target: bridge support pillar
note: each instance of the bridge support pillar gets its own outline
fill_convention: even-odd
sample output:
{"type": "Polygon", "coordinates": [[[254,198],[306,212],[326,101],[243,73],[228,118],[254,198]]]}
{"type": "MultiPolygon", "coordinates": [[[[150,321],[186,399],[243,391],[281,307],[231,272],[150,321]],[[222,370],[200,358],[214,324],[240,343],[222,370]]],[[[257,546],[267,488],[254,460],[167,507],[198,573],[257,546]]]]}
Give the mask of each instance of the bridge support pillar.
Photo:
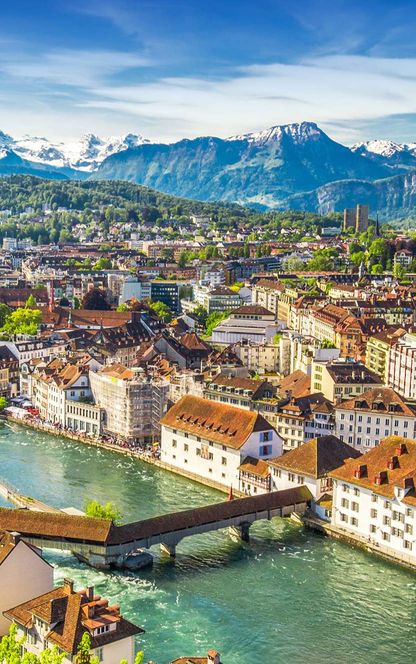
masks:
{"type": "Polygon", "coordinates": [[[233,526],[229,528],[230,535],[233,540],[240,540],[246,542],[250,541],[249,535],[250,523],[243,523],[238,526],[233,526]]]}
{"type": "Polygon", "coordinates": [[[176,557],[176,546],[175,544],[171,544],[161,543],[160,546],[161,552],[171,557],[176,557]]]}

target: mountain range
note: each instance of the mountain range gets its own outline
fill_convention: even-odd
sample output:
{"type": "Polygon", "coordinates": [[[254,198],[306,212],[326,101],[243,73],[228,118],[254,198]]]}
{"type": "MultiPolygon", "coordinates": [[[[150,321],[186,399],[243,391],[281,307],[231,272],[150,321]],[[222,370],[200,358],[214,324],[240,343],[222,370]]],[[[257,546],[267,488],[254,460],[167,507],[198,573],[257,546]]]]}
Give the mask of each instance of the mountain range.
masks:
{"type": "Polygon", "coordinates": [[[125,180],[145,185],[169,194],[205,201],[235,202],[261,209],[294,209],[325,213],[360,203],[369,203],[373,213],[377,212],[385,219],[410,215],[416,203],[416,144],[401,144],[385,140],[374,140],[347,147],[333,140],[314,123],[303,122],[298,124],[279,125],[260,132],[234,136],[224,139],[213,137],[186,139],[170,144],[152,142],[137,134],[101,138],[91,133],[74,142],[50,142],[46,138],[25,136],[18,140],[0,131],[0,175],[23,173],[57,179],[125,180]]]}

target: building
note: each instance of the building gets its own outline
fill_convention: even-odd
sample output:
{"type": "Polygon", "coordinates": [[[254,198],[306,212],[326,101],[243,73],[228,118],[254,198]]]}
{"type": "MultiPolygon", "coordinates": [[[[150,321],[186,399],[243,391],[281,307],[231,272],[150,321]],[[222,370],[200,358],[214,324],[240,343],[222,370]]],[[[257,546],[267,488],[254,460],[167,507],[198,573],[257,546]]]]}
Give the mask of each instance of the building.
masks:
{"type": "Polygon", "coordinates": [[[72,580],[65,580],[63,585],[40,595],[34,597],[6,611],[4,615],[11,622],[17,624],[17,638],[25,638],[21,651],[39,656],[43,650],[56,646],[59,652],[65,653],[61,664],[72,664],[84,633],[89,635],[91,642],[91,655],[96,657],[103,664],[117,664],[123,659],[129,664],[133,664],[135,652],[135,636],[144,630],[123,618],[118,605],[111,605],[99,595],[95,594],[93,586],[75,593],[72,580]]]}
{"type": "Polygon", "coordinates": [[[247,378],[228,376],[220,373],[207,383],[204,390],[204,397],[211,400],[239,407],[239,408],[256,409],[255,405],[257,401],[265,399],[271,399],[275,394],[275,389],[272,384],[265,380],[255,380],[247,378]]]}
{"type": "Polygon", "coordinates": [[[37,365],[33,372],[27,375],[27,379],[30,383],[29,393],[34,407],[38,410],[41,418],[54,424],[90,435],[97,436],[101,433],[103,414],[101,408],[93,402],[89,379],[89,362],[90,358],[87,356],[82,360],[65,361],[60,359],[54,359],[47,363],[41,363],[37,365]]]}
{"type": "Polygon", "coordinates": [[[411,264],[413,260],[413,256],[412,252],[406,249],[402,249],[395,252],[393,261],[395,266],[398,265],[402,266],[404,268],[408,268],[411,264]]]}
{"type": "Polygon", "coordinates": [[[252,300],[253,304],[259,305],[272,312],[276,319],[287,321],[287,311],[286,313],[286,317],[281,317],[285,315],[281,311],[279,316],[279,306],[280,298],[285,291],[285,285],[276,280],[268,279],[261,279],[252,287],[252,300]]]}
{"type": "Polygon", "coordinates": [[[290,350],[290,343],[288,339],[281,337],[276,344],[273,340],[262,343],[257,343],[244,339],[233,345],[233,350],[247,369],[261,374],[268,373],[282,373],[289,372],[290,350]]]}
{"type": "Polygon", "coordinates": [[[180,312],[179,288],[179,284],[174,281],[168,280],[156,280],[151,282],[151,299],[155,302],[159,301],[167,305],[172,312],[180,312]]]}
{"type": "Polygon", "coordinates": [[[173,467],[191,474],[214,485],[224,487],[239,486],[239,467],[246,457],[265,459],[282,454],[282,439],[262,415],[253,411],[188,395],[179,400],[166,414],[162,419],[161,448],[161,460],[173,467]]]}
{"type": "Polygon", "coordinates": [[[39,549],[23,540],[18,533],[0,532],[0,639],[8,632],[10,623],[3,615],[6,610],[41,594],[53,590],[53,567],[43,558],[39,549]]]}
{"type": "Polygon", "coordinates": [[[390,351],[392,347],[407,332],[402,328],[392,327],[373,334],[367,339],[365,365],[372,371],[379,375],[384,384],[389,385],[389,369],[390,351]]]}
{"type": "Polygon", "coordinates": [[[388,376],[388,385],[406,399],[414,399],[416,396],[416,334],[405,334],[392,345],[389,353],[388,376]]]}
{"type": "Polygon", "coordinates": [[[168,381],[150,376],[142,369],[131,369],[119,364],[104,367],[101,371],[89,373],[92,394],[95,402],[105,412],[103,430],[109,434],[131,442],[150,443],[159,436],[160,428],[160,420],[166,410],[169,387],[168,381]]]}
{"type": "Polygon", "coordinates": [[[416,563],[416,441],[392,436],[383,440],[358,459],[348,460],[340,467],[330,473],[333,483],[333,499],[332,524],[353,538],[382,553],[404,562],[416,563]]]}
{"type": "Polygon", "coordinates": [[[416,438],[416,405],[407,404],[392,388],[381,387],[368,390],[354,398],[337,404],[335,408],[335,433],[342,440],[363,452],[369,448],[378,445],[382,439],[393,435],[411,439],[416,438]]]}
{"type": "Polygon", "coordinates": [[[17,357],[7,345],[1,343],[0,348],[0,395],[9,398],[17,395],[19,391],[19,362],[17,357]]]}
{"type": "Polygon", "coordinates": [[[193,310],[198,306],[201,306],[205,308],[209,314],[213,312],[221,312],[234,310],[242,306],[243,302],[238,293],[225,286],[218,286],[211,288],[201,286],[194,287],[194,299],[192,303],[194,305],[193,310]]]}
{"type": "Polygon", "coordinates": [[[313,391],[322,392],[327,399],[334,403],[356,396],[373,387],[383,385],[382,381],[378,375],[368,369],[364,364],[357,362],[342,360],[336,360],[331,362],[317,361],[312,361],[312,369],[311,382],[313,391]]]}
{"type": "Polygon", "coordinates": [[[342,465],[347,459],[360,457],[361,453],[333,435],[323,435],[315,438],[275,459],[267,460],[271,477],[271,490],[283,490],[293,488],[297,485],[302,484],[307,486],[313,497],[312,508],[325,518],[330,519],[330,509],[327,508],[327,514],[323,513],[318,504],[324,495],[327,501],[332,493],[332,480],[329,476],[330,472],[342,465]]]}
{"type": "Polygon", "coordinates": [[[258,305],[246,305],[236,309],[231,313],[230,317],[221,322],[218,326],[214,328],[212,335],[212,341],[215,343],[228,345],[240,342],[244,339],[257,343],[264,343],[271,340],[280,329],[275,320],[274,314],[263,307],[258,305]]]}
{"type": "Polygon", "coordinates": [[[369,225],[369,209],[368,205],[364,205],[358,204],[356,208],[344,209],[343,230],[344,232],[351,228],[357,233],[363,232],[367,230],[369,225]]]}

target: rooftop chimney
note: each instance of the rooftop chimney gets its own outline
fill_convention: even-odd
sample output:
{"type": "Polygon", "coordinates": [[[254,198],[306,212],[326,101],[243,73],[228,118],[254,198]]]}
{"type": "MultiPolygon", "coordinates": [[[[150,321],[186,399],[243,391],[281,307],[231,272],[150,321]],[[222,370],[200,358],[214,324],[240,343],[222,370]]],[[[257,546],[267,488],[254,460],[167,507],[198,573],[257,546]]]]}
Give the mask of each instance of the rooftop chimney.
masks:
{"type": "Polygon", "coordinates": [[[394,470],[397,466],[398,468],[398,457],[397,455],[393,455],[388,462],[388,469],[390,470],[394,470]]]}
{"type": "Polygon", "coordinates": [[[71,594],[74,592],[74,582],[73,580],[69,578],[65,578],[64,580],[63,587],[69,590],[71,594]]]}

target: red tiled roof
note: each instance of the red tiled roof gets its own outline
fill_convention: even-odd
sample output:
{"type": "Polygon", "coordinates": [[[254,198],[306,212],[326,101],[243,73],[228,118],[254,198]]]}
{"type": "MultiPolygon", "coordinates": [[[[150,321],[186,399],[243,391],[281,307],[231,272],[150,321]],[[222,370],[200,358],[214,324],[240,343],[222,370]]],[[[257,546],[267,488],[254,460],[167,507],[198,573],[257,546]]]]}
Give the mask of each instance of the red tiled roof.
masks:
{"type": "Polygon", "coordinates": [[[240,449],[254,431],[266,431],[273,430],[272,426],[266,421],[264,417],[256,412],[198,397],[186,395],[170,408],[161,421],[162,425],[199,436],[205,439],[222,444],[235,449],[240,449]]]}
{"type": "Polygon", "coordinates": [[[394,487],[398,486],[402,488],[409,487],[409,491],[402,502],[416,507],[416,441],[398,436],[391,436],[382,440],[379,445],[371,449],[358,460],[347,460],[344,465],[332,471],[330,476],[338,480],[354,484],[370,490],[377,494],[390,498],[394,498],[394,487]],[[381,484],[376,484],[375,479],[381,473],[381,484]]]}
{"type": "Polygon", "coordinates": [[[347,459],[360,457],[361,453],[356,450],[333,435],[328,435],[313,439],[286,453],[282,456],[268,461],[267,463],[278,468],[301,473],[312,477],[316,479],[327,475],[330,471],[339,466],[347,459]]]}

